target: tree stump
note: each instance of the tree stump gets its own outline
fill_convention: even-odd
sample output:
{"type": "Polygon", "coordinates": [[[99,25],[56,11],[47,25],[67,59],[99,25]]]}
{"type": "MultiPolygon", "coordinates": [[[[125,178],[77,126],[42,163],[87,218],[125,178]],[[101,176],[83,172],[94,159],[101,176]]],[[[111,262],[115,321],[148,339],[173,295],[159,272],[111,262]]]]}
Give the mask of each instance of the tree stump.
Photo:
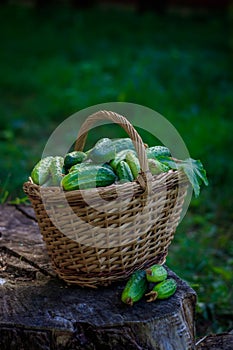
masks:
{"type": "Polygon", "coordinates": [[[120,298],[125,282],[115,283],[108,287],[103,287],[96,289],[89,289],[76,286],[68,286],[54,275],[31,207],[19,206],[1,206],[0,212],[0,350],[15,350],[43,350],[47,349],[60,350],[71,349],[104,350],[190,350],[195,349],[194,328],[194,313],[196,298],[195,292],[168,268],[168,275],[175,278],[178,284],[177,292],[170,299],[147,303],[144,298],[131,307],[122,303],[120,298]]]}
{"type": "Polygon", "coordinates": [[[219,334],[209,335],[198,341],[196,345],[196,350],[232,350],[233,348],[233,334],[227,333],[223,333],[219,334]]]}

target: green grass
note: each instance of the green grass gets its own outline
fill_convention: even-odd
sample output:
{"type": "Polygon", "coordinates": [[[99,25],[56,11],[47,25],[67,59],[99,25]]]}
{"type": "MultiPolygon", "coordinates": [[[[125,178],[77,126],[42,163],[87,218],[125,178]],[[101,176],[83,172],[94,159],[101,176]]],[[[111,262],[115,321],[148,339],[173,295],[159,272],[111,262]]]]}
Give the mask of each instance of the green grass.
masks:
{"type": "Polygon", "coordinates": [[[233,89],[232,50],[227,17],[214,15],[181,17],[169,14],[163,17],[152,14],[139,15],[131,11],[110,10],[102,11],[98,9],[76,13],[68,8],[58,8],[42,15],[28,7],[12,6],[1,7],[0,16],[1,29],[0,33],[1,49],[0,61],[1,71],[0,102],[0,201],[12,200],[15,204],[25,200],[22,185],[27,178],[35,162],[39,159],[49,135],[62,121],[75,112],[92,105],[107,102],[131,102],[150,107],[166,117],[176,128],[186,143],[192,158],[201,159],[208,173],[210,186],[202,191],[199,199],[193,200],[186,216],[178,229],[168,257],[168,265],[197,289],[199,319],[210,320],[211,316],[215,320],[207,331],[228,330],[232,325],[232,320],[229,316],[233,306],[232,289],[233,248],[232,237],[232,206],[233,202],[232,179],[233,170],[232,153],[232,131],[233,89]]]}

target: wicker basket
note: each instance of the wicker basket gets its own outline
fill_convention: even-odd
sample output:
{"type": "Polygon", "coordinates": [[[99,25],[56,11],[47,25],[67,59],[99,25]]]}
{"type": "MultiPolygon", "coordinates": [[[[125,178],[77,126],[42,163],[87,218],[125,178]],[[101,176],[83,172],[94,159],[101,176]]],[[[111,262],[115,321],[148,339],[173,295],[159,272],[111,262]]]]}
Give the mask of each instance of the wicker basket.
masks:
{"type": "Polygon", "coordinates": [[[155,263],[164,263],[179,220],[188,186],[187,177],[180,171],[170,171],[153,177],[148,169],[148,164],[144,145],[141,138],[127,119],[112,111],[100,111],[87,118],[80,130],[75,146],[75,150],[82,150],[85,144],[88,131],[95,122],[104,119],[108,119],[124,128],[134,143],[141,166],[141,171],[136,181],[122,184],[114,184],[110,186],[84,190],[64,191],[59,187],[41,187],[29,181],[24,184],[24,190],[32,203],[44,241],[54,269],[60,278],[71,284],[76,284],[82,286],[95,287],[99,285],[107,285],[115,281],[127,278],[133,272],[138,269],[145,268],[155,263]]]}

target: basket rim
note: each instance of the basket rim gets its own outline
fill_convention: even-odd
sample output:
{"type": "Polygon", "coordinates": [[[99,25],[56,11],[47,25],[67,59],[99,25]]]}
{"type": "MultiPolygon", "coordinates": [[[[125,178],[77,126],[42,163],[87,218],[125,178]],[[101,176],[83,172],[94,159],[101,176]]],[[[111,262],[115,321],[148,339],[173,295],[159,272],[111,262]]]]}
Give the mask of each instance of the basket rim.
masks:
{"type": "MultiPolygon", "coordinates": [[[[101,187],[97,187],[85,189],[79,189],[68,191],[63,190],[62,186],[51,186],[45,187],[42,185],[38,185],[34,183],[30,176],[28,181],[24,182],[23,187],[24,191],[28,194],[28,188],[32,189],[35,195],[37,193],[38,197],[41,197],[41,191],[45,195],[50,193],[52,195],[58,195],[62,193],[68,199],[73,196],[82,197],[82,194],[87,193],[91,195],[97,192],[101,195],[110,195],[116,193],[116,189],[119,188],[126,191],[129,189],[134,192],[143,194],[145,192],[142,188],[136,178],[134,181],[121,184],[119,183],[114,183],[108,186],[101,187]]],[[[189,184],[188,178],[185,174],[181,169],[175,170],[171,169],[167,172],[156,175],[152,175],[150,180],[153,185],[154,190],[163,190],[169,186],[164,182],[174,179],[176,183],[183,187],[189,184]],[[159,184],[156,187],[156,181],[159,184]]]]}

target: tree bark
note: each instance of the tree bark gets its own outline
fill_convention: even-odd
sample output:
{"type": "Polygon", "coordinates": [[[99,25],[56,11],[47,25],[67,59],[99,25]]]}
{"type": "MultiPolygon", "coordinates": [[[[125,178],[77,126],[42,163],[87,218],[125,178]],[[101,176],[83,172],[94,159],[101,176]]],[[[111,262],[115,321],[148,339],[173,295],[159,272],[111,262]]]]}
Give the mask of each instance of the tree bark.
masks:
{"type": "Polygon", "coordinates": [[[197,345],[196,350],[232,350],[233,348],[233,334],[223,333],[221,334],[211,335],[207,336],[202,339],[198,341],[196,345],[197,345]]]}
{"type": "Polygon", "coordinates": [[[43,242],[31,207],[2,206],[0,212],[0,349],[22,350],[31,349],[41,350],[50,349],[55,350],[76,349],[97,350],[101,349],[112,350],[190,350],[195,349],[194,328],[194,313],[196,298],[195,292],[168,268],[168,274],[177,280],[178,286],[176,293],[170,299],[147,303],[144,298],[131,307],[122,303],[120,298],[125,282],[115,283],[108,287],[103,287],[96,289],[83,288],[76,286],[68,286],[55,276],[51,268],[45,246],[43,242]]]}

